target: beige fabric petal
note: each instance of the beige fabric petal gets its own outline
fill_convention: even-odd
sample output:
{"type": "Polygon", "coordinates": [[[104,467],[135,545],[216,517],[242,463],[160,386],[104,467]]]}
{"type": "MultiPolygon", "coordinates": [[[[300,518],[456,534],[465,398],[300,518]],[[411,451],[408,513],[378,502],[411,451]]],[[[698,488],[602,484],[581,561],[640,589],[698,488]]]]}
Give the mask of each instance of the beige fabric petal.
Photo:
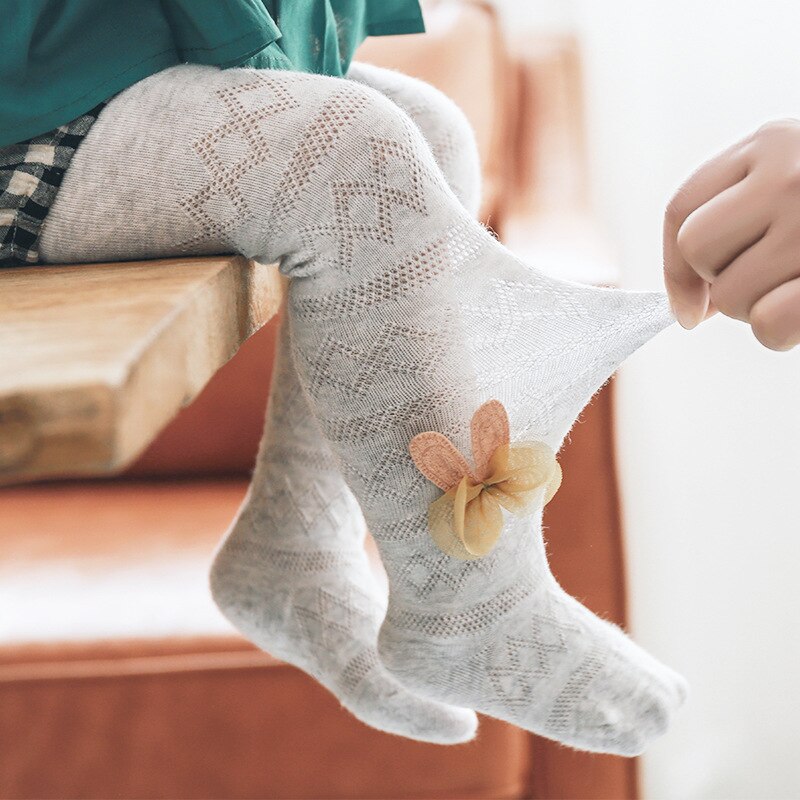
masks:
{"type": "Polygon", "coordinates": [[[563,476],[562,469],[559,463],[556,460],[555,465],[555,469],[547,486],[544,499],[544,505],[546,505],[550,502],[557,492],[561,485],[563,476]]]}
{"type": "Polygon", "coordinates": [[[525,510],[533,503],[540,488],[549,485],[558,465],[552,450],[542,443],[528,442],[499,448],[490,461],[491,475],[484,481],[488,487],[487,491],[493,495],[503,507],[514,513],[519,513],[525,510]]]}
{"type": "Polygon", "coordinates": [[[477,557],[468,552],[463,543],[455,533],[454,522],[453,505],[455,489],[441,497],[430,505],[428,514],[429,530],[432,539],[436,545],[443,553],[461,560],[472,560],[477,557]]]}
{"type": "Polygon", "coordinates": [[[464,525],[464,532],[461,538],[464,547],[470,555],[480,557],[489,553],[494,547],[502,532],[504,519],[502,510],[497,500],[485,491],[480,491],[478,495],[467,504],[464,525]]]}
{"type": "Polygon", "coordinates": [[[460,541],[464,542],[465,521],[466,513],[469,506],[472,502],[478,498],[483,488],[482,484],[475,484],[470,482],[465,475],[455,489],[453,504],[454,530],[460,541]]]}

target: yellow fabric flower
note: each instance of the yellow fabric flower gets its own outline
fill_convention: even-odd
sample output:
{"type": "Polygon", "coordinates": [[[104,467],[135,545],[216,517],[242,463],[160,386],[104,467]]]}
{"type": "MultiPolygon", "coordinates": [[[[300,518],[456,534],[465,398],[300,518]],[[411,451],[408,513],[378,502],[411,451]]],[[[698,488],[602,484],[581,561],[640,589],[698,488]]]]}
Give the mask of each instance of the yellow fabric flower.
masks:
{"type": "Polygon", "coordinates": [[[411,455],[421,472],[446,493],[431,504],[429,511],[430,534],[437,545],[446,554],[465,560],[479,558],[491,552],[501,535],[503,526],[503,509],[519,515],[530,509],[540,496],[544,506],[552,499],[561,483],[561,470],[553,452],[546,444],[535,442],[510,444],[508,420],[504,407],[497,401],[490,401],[477,410],[472,421],[472,443],[476,469],[474,474],[466,460],[446,437],[436,432],[423,433],[413,439],[410,446],[411,455]]]}

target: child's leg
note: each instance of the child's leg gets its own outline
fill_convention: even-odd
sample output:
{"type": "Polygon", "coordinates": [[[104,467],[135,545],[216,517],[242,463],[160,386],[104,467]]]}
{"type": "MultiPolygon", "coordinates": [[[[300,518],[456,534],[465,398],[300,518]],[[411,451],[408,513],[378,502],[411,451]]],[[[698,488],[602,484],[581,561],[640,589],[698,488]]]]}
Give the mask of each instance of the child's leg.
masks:
{"type": "MultiPolygon", "coordinates": [[[[309,408],[289,354],[288,331],[284,319],[266,423],[251,490],[214,561],[211,578],[214,597],[221,610],[250,640],[318,678],[361,720],[380,729],[428,741],[447,742],[470,739],[476,725],[474,713],[422,699],[409,692],[379,663],[376,640],[387,601],[384,589],[375,585],[363,547],[365,527],[362,515],[309,408]]],[[[428,85],[386,70],[365,67],[357,69],[359,80],[392,98],[415,93],[414,114],[457,196],[467,208],[476,209],[479,202],[479,162],[472,131],[462,114],[446,97],[428,85]],[[459,151],[459,159],[450,158],[453,147],[459,151]]]]}
{"type": "Polygon", "coordinates": [[[671,321],[663,296],[597,290],[556,281],[522,264],[469,217],[451,192],[419,130],[393,102],[351,82],[306,75],[182,66],[160,73],[127,90],[109,104],[81,147],[43,230],[41,253],[46,260],[109,259],[234,250],[263,261],[278,259],[290,278],[289,314],[294,360],[323,432],[341,463],[379,545],[390,580],[390,606],[382,632],[382,656],[404,681],[432,697],[475,708],[577,746],[623,753],[639,752],[664,727],[683,694],[682,682],[614,629],[561,593],[547,567],[538,516],[508,521],[496,549],[482,560],[462,561],[440,554],[428,534],[426,506],[439,495],[418,473],[407,451],[411,437],[423,431],[441,431],[467,452],[471,415],[483,401],[497,396],[510,412],[513,439],[537,439],[557,448],[585,402],[624,357],[671,321]]]}
{"type": "Polygon", "coordinates": [[[362,721],[381,730],[431,742],[450,743],[465,741],[473,737],[478,723],[473,712],[419,697],[404,688],[381,664],[377,649],[378,632],[386,609],[386,593],[373,576],[364,548],[365,521],[356,501],[346,486],[329,448],[325,446],[292,366],[287,327],[283,326],[278,344],[272,392],[264,434],[249,495],[217,554],[211,572],[211,590],[220,609],[247,638],[274,655],[304,670],[333,692],[343,705],[362,721]]]}

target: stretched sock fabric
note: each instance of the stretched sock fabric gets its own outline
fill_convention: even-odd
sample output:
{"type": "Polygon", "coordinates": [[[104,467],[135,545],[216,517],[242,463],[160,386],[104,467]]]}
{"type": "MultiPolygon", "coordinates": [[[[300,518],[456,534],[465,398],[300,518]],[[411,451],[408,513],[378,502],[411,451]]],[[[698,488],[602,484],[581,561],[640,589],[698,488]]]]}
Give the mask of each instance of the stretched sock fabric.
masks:
{"type": "Polygon", "coordinates": [[[465,541],[463,526],[453,525],[450,543],[439,536],[429,507],[459,485],[488,508],[500,488],[515,481],[507,447],[501,482],[496,452],[484,451],[485,442],[504,439],[473,428],[473,419],[482,407],[504,410],[509,443],[525,454],[557,451],[582,408],[624,358],[673,321],[664,295],[597,289],[558,281],[522,263],[471,218],[452,192],[420,130],[396,104],[365,86],[321,76],[179,66],[142,81],[111,100],[79,151],[42,232],[40,252],[47,261],[97,260],[236,251],[264,262],[277,260],[290,278],[288,308],[291,350],[306,397],[379,546],[390,585],[389,607],[379,638],[383,663],[408,687],[435,700],[478,710],[574,746],[604,752],[636,754],[665,729],[685,694],[683,680],[562,592],[549,571],[542,540],[540,511],[550,484],[533,491],[515,514],[500,508],[501,531],[489,550],[465,541]],[[435,443],[415,464],[412,440],[435,443]]]}
{"type": "MultiPolygon", "coordinates": [[[[386,592],[374,581],[364,550],[365,523],[362,515],[309,408],[289,353],[288,330],[283,320],[268,415],[250,492],[217,554],[211,572],[212,591],[219,608],[249,640],[316,677],[359,719],[380,730],[441,744],[471,739],[477,723],[474,713],[420,698],[407,690],[381,665],[377,650],[378,631],[386,609],[386,592]]],[[[377,89],[406,109],[420,128],[462,204],[474,211],[478,207],[480,170],[474,136],[463,115],[446,97],[429,86],[395,72],[354,64],[347,77],[377,89]],[[409,94],[414,107],[403,105],[409,94]],[[461,158],[452,158],[456,148],[461,158]]]]}

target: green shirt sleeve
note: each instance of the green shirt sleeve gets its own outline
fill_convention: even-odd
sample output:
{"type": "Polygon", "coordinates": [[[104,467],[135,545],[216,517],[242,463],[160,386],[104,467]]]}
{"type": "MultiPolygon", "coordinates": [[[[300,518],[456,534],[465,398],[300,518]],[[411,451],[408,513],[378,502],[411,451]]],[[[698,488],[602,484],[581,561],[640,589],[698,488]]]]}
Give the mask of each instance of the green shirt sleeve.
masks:
{"type": "Polygon", "coordinates": [[[296,70],[340,76],[345,73],[355,50],[366,36],[424,31],[418,0],[2,0],[0,32],[0,147],[25,140],[69,122],[120,91],[154,73],[181,63],[296,70]]]}
{"type": "Polygon", "coordinates": [[[238,64],[281,38],[280,30],[260,0],[238,0],[226,2],[203,3],[202,13],[198,13],[198,0],[161,0],[164,16],[170,28],[177,53],[183,62],[219,65],[223,67],[238,64]],[[230,32],[230,37],[225,41],[221,41],[221,32],[230,32]]]}

